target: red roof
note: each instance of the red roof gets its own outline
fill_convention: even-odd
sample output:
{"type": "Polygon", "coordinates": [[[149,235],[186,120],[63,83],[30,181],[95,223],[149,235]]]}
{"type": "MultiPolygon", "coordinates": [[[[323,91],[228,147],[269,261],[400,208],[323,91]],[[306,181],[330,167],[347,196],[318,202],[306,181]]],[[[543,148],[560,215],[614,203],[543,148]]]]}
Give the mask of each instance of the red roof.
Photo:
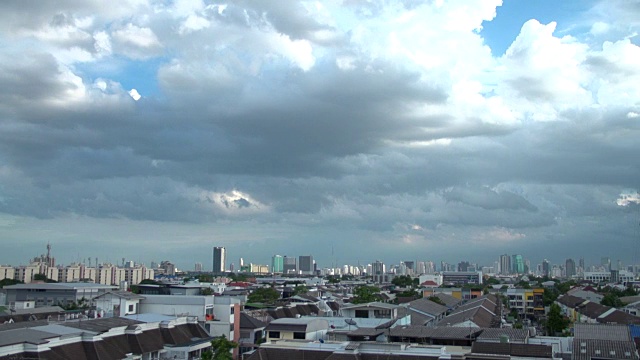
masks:
{"type": "Polygon", "coordinates": [[[424,282],[420,285],[425,286],[429,286],[436,287],[439,285],[435,282],[430,280],[428,280],[424,282]]]}

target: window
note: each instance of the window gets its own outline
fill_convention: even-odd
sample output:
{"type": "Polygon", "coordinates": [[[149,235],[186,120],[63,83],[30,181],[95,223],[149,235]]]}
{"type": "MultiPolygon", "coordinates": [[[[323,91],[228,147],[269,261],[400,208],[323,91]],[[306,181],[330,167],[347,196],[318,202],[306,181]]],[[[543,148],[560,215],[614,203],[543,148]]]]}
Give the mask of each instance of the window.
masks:
{"type": "Polygon", "coordinates": [[[355,310],[355,317],[358,318],[368,318],[369,316],[369,311],[367,310],[355,310]]]}
{"type": "Polygon", "coordinates": [[[280,338],[280,332],[278,331],[269,331],[269,338],[280,338]]]}
{"type": "Polygon", "coordinates": [[[231,306],[230,313],[231,314],[233,315],[235,310],[235,307],[233,306],[231,306]]]}
{"type": "Polygon", "coordinates": [[[294,332],[293,337],[295,339],[299,339],[304,340],[306,338],[306,334],[303,332],[294,332]]]}
{"type": "Polygon", "coordinates": [[[134,304],[130,304],[128,307],[128,312],[134,312],[134,304]]]}

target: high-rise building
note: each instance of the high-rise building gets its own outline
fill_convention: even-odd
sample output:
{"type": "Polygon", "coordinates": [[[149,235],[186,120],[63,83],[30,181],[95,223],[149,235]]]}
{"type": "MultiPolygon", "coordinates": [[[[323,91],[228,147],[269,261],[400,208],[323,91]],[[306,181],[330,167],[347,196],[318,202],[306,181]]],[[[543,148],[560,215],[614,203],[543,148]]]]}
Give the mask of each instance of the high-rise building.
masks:
{"type": "Polygon", "coordinates": [[[522,255],[516,254],[517,255],[512,255],[512,259],[511,263],[512,269],[512,273],[517,274],[524,274],[524,263],[522,255]]]}
{"type": "Polygon", "coordinates": [[[551,275],[551,269],[549,261],[546,259],[544,259],[542,263],[541,269],[542,271],[542,276],[547,276],[547,277],[551,275]]]}
{"type": "Polygon", "coordinates": [[[463,261],[459,263],[457,269],[458,272],[465,272],[469,271],[470,263],[467,261],[463,261]]]}
{"type": "Polygon", "coordinates": [[[295,257],[290,257],[284,256],[283,261],[283,273],[286,274],[296,274],[298,273],[297,262],[295,257]]]}
{"type": "Polygon", "coordinates": [[[314,273],[314,265],[313,256],[309,255],[305,256],[299,256],[298,267],[298,269],[301,274],[305,274],[309,275],[314,273]]]}
{"type": "Polygon", "coordinates": [[[225,272],[226,262],[226,249],[223,247],[214,247],[213,250],[213,274],[218,274],[216,275],[222,274],[225,272]]]}
{"type": "Polygon", "coordinates": [[[511,273],[511,258],[509,255],[505,254],[504,255],[500,255],[500,261],[499,259],[500,269],[500,274],[505,275],[507,275],[511,273]]]}
{"type": "Polygon", "coordinates": [[[196,262],[194,267],[194,271],[197,272],[202,272],[203,270],[203,268],[202,263],[198,262],[196,262]]]}
{"type": "Polygon", "coordinates": [[[611,261],[609,257],[602,257],[601,260],[601,264],[605,269],[605,271],[611,271],[611,261]]]}
{"type": "Polygon", "coordinates": [[[371,274],[373,278],[373,282],[376,283],[380,283],[384,282],[384,263],[378,260],[376,260],[372,265],[371,274]]]}
{"type": "Polygon", "coordinates": [[[577,274],[576,269],[576,265],[574,260],[570,258],[565,260],[565,274],[567,278],[571,278],[571,277],[576,275],[577,274]]]}
{"type": "Polygon", "coordinates": [[[272,264],[271,269],[272,273],[283,273],[284,268],[284,264],[283,257],[280,255],[274,255],[272,258],[272,264]]]}

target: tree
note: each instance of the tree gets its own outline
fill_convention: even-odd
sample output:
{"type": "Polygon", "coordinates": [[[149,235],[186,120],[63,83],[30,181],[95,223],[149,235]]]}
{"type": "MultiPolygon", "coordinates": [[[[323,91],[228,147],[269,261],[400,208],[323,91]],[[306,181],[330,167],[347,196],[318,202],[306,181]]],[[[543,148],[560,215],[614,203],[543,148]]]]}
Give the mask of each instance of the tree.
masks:
{"type": "Polygon", "coordinates": [[[227,339],[223,334],[222,336],[215,339],[211,341],[212,349],[211,351],[206,351],[201,355],[201,359],[206,360],[232,360],[233,356],[231,350],[238,347],[238,344],[234,342],[227,339]]]}
{"type": "Polygon", "coordinates": [[[439,297],[435,296],[432,296],[427,299],[441,305],[446,306],[446,305],[439,297]]]}
{"type": "Polygon", "coordinates": [[[265,287],[267,288],[262,288],[254,290],[248,297],[248,302],[253,303],[263,303],[272,304],[280,298],[280,293],[275,289],[271,287],[265,287]]]}
{"type": "Polygon", "coordinates": [[[551,307],[547,316],[546,327],[548,334],[553,335],[557,333],[560,333],[569,326],[569,320],[562,315],[560,306],[554,303],[549,306],[551,307]]]}
{"type": "Polygon", "coordinates": [[[341,281],[339,277],[332,275],[331,275],[327,277],[328,282],[331,284],[336,284],[341,282],[339,281],[341,281]]]}
{"type": "Polygon", "coordinates": [[[392,281],[392,284],[399,287],[410,287],[414,285],[413,279],[411,276],[407,275],[403,275],[395,277],[394,277],[392,281]]]}
{"type": "Polygon", "coordinates": [[[9,279],[10,278],[7,278],[0,280],[0,288],[2,288],[5,286],[7,286],[19,284],[23,284],[23,282],[19,280],[9,279]]]}
{"type": "Polygon", "coordinates": [[[47,276],[43,274],[36,274],[33,276],[33,280],[38,281],[43,281],[47,283],[57,283],[57,281],[47,278],[47,276]]]}
{"type": "Polygon", "coordinates": [[[625,305],[620,299],[616,293],[610,292],[611,293],[606,293],[601,301],[601,305],[609,306],[617,308],[622,307],[625,305]]]}
{"type": "Polygon", "coordinates": [[[294,288],[293,295],[305,294],[309,291],[306,285],[298,285],[294,288]]]}
{"type": "Polygon", "coordinates": [[[380,290],[377,286],[373,286],[362,285],[355,288],[354,292],[354,296],[351,302],[355,304],[367,303],[377,301],[379,298],[379,294],[380,290]]]}

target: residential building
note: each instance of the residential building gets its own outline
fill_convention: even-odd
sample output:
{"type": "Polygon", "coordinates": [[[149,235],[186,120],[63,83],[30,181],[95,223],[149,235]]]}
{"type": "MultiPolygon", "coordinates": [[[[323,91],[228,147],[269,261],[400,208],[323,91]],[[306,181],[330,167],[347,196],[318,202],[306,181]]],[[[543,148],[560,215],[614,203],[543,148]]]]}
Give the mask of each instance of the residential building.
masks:
{"type": "Polygon", "coordinates": [[[453,285],[476,284],[483,284],[483,279],[482,272],[442,272],[442,284],[453,285]]]}
{"type": "Polygon", "coordinates": [[[220,275],[225,273],[226,267],[226,249],[223,247],[214,247],[213,250],[213,270],[212,270],[214,275],[220,275]]]}
{"type": "Polygon", "coordinates": [[[318,318],[306,317],[304,318],[283,318],[274,320],[267,325],[265,329],[267,341],[281,340],[285,339],[296,340],[316,340],[323,339],[329,329],[329,323],[326,319],[318,318]]]}
{"type": "Polygon", "coordinates": [[[545,310],[543,301],[544,289],[514,289],[507,289],[505,295],[507,296],[509,303],[509,307],[516,310],[521,317],[537,315],[545,315],[545,310]]]}
{"type": "Polygon", "coordinates": [[[135,315],[130,317],[90,319],[50,323],[46,320],[18,323],[0,327],[0,357],[10,359],[171,359],[199,359],[202,352],[211,349],[211,337],[191,318],[182,317],[178,318],[155,315],[135,315]]]}
{"type": "Polygon", "coordinates": [[[402,306],[406,307],[411,317],[411,325],[433,327],[444,318],[449,310],[448,307],[437,303],[427,298],[421,298],[402,305],[402,306]]]}
{"type": "Polygon", "coordinates": [[[499,269],[499,273],[503,275],[509,275],[511,272],[512,267],[511,264],[511,258],[508,254],[504,254],[500,256],[499,263],[500,268],[499,269]]]}
{"type": "Polygon", "coordinates": [[[138,314],[140,306],[139,307],[140,301],[145,297],[126,291],[110,291],[97,296],[92,300],[95,305],[95,308],[100,317],[120,317],[133,314],[138,314]]]}
{"type": "Polygon", "coordinates": [[[31,283],[29,284],[19,284],[4,287],[7,297],[7,303],[10,305],[15,302],[22,301],[35,301],[35,306],[38,307],[46,306],[80,304],[81,303],[90,304],[94,298],[109,291],[116,290],[117,286],[95,284],[93,283],[31,283]]]}

